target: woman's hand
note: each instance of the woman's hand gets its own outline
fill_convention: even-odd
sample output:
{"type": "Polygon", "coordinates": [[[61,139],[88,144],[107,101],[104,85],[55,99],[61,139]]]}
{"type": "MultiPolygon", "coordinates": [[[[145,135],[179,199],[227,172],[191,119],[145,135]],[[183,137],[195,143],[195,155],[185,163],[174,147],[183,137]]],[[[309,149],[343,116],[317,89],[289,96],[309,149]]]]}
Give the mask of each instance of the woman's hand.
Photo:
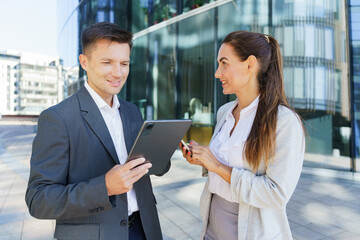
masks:
{"type": "Polygon", "coordinates": [[[213,172],[217,174],[230,184],[231,180],[231,176],[232,168],[218,161],[212,153],[209,147],[202,146],[193,141],[192,140],[189,146],[190,150],[189,152],[180,142],[179,146],[182,151],[183,155],[183,156],[190,164],[197,165],[204,167],[209,171],[213,172]]]}
{"type": "MultiPolygon", "coordinates": [[[[190,164],[194,165],[198,165],[204,167],[204,166],[201,161],[197,160],[196,160],[193,158],[191,148],[192,148],[191,144],[190,146],[188,144],[190,151],[186,149],[186,147],[181,143],[180,142],[179,147],[182,151],[183,156],[190,164]]],[[[191,141],[192,146],[193,145],[198,145],[195,141],[191,141]]]]}
{"type": "Polygon", "coordinates": [[[192,154],[192,161],[195,161],[203,163],[202,164],[206,169],[210,171],[215,172],[219,165],[223,164],[219,162],[212,153],[209,147],[196,144],[191,144],[190,146],[192,154]]]}
{"type": "Polygon", "coordinates": [[[213,172],[217,174],[229,183],[231,183],[231,179],[232,167],[230,167],[218,161],[212,153],[209,147],[202,146],[198,145],[189,145],[192,150],[192,159],[195,161],[200,161],[202,164],[208,171],[213,172]]]}

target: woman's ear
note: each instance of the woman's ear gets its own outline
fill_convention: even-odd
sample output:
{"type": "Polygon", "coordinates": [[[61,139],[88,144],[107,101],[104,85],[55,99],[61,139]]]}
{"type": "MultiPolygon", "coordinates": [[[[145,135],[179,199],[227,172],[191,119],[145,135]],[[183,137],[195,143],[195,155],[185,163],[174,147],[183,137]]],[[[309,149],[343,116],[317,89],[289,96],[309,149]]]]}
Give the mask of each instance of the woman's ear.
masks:
{"type": "Polygon", "coordinates": [[[247,59],[248,66],[248,70],[253,71],[256,66],[257,62],[257,58],[253,55],[250,55],[247,59]]]}
{"type": "Polygon", "coordinates": [[[82,67],[86,72],[87,70],[87,58],[84,54],[80,54],[79,57],[79,61],[82,67]]]}

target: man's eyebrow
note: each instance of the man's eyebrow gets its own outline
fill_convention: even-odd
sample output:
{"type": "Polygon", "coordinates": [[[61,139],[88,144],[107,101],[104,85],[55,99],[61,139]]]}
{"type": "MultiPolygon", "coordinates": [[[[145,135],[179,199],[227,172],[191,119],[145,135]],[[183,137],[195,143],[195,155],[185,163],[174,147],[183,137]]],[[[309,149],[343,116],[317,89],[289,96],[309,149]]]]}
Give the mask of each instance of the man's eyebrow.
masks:
{"type": "MultiPolygon", "coordinates": [[[[108,57],[104,57],[99,60],[101,61],[113,61],[114,59],[108,57]]],[[[131,61],[129,60],[125,60],[120,62],[124,62],[128,63],[131,61]]]]}

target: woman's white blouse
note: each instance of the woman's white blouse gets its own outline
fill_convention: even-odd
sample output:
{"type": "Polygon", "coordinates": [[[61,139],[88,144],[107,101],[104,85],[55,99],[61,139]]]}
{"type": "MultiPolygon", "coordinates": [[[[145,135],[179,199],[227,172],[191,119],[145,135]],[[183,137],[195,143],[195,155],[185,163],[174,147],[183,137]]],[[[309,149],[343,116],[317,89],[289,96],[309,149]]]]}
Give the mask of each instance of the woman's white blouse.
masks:
{"type": "MultiPolygon", "coordinates": [[[[259,101],[259,95],[249,106],[241,110],[239,120],[231,136],[230,133],[233,128],[235,123],[235,119],[232,113],[234,109],[237,105],[239,101],[235,101],[234,104],[227,113],[225,121],[223,125],[211,142],[209,146],[213,154],[217,160],[228,166],[239,169],[243,168],[243,152],[244,144],[251,130],[256,113],[259,101]]],[[[218,175],[215,173],[209,171],[209,191],[216,194],[225,199],[231,202],[239,202],[231,197],[230,188],[230,184],[218,175]]]]}

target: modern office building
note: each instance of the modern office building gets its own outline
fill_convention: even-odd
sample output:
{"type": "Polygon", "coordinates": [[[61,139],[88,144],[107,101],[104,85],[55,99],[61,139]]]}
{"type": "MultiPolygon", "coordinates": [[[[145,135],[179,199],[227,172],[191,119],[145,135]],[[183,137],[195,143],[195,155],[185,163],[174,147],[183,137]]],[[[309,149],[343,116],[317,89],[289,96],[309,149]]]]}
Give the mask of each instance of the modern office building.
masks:
{"type": "MultiPolygon", "coordinates": [[[[305,162],[308,166],[340,169],[348,171],[360,171],[360,131],[357,123],[359,107],[359,92],[355,90],[359,80],[359,1],[322,0],[318,1],[296,0],[220,0],[216,1],[186,0],[135,0],[131,1],[99,0],[58,1],[59,19],[58,48],[66,66],[74,67],[78,66],[78,55],[81,51],[80,34],[84,28],[93,23],[104,21],[113,22],[134,33],[134,45],[131,56],[131,68],[129,78],[120,96],[138,105],[145,119],[192,118],[193,124],[187,135],[188,139],[194,139],[201,143],[208,143],[214,127],[217,109],[229,100],[233,100],[234,96],[223,96],[221,85],[214,75],[217,66],[216,57],[223,38],[229,33],[236,30],[254,31],[274,36],[279,42],[283,54],[285,89],[290,103],[303,118],[308,134],[305,162]]],[[[79,80],[72,83],[70,94],[81,85],[86,78],[84,71],[79,69],[79,80]]]]}
{"type": "MultiPolygon", "coordinates": [[[[0,115],[3,115],[9,112],[10,106],[10,94],[11,96],[10,87],[10,83],[9,79],[11,73],[10,72],[18,63],[20,58],[18,55],[10,54],[8,54],[4,52],[0,53],[0,115]]],[[[11,86],[11,91],[14,92],[14,86],[11,86]]]]}
{"type": "Polygon", "coordinates": [[[64,72],[59,57],[51,57],[32,53],[9,51],[0,52],[0,86],[1,105],[0,111],[2,115],[38,115],[43,110],[63,100],[64,91],[63,84],[64,81],[63,76],[64,72]]]}

